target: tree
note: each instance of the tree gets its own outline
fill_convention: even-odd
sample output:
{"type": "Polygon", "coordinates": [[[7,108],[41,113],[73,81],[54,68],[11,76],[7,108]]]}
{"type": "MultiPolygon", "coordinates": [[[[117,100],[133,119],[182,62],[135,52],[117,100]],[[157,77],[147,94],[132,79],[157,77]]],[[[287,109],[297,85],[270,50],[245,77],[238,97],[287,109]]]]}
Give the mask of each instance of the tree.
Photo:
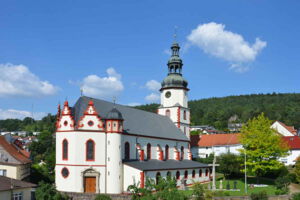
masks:
{"type": "Polygon", "coordinates": [[[243,162],[242,157],[231,153],[227,153],[225,154],[221,154],[217,159],[217,161],[220,166],[217,167],[217,171],[221,173],[223,173],[226,178],[237,177],[241,175],[241,171],[243,167],[243,162]]]}
{"type": "Polygon", "coordinates": [[[39,184],[38,188],[36,190],[36,199],[39,200],[65,200],[69,199],[68,196],[64,195],[60,193],[56,190],[54,185],[52,184],[46,183],[42,181],[39,184]]]}
{"type": "Polygon", "coordinates": [[[278,161],[278,158],[282,157],[287,155],[288,147],[286,143],[284,143],[280,136],[272,129],[270,128],[271,122],[263,113],[256,117],[250,120],[242,127],[240,140],[243,145],[244,149],[242,152],[247,154],[247,170],[253,173],[258,177],[263,176],[266,172],[274,170],[278,170],[283,164],[278,161]]]}
{"type": "Polygon", "coordinates": [[[297,181],[300,182],[300,159],[298,158],[295,165],[295,171],[294,171],[296,175],[297,181]]]}

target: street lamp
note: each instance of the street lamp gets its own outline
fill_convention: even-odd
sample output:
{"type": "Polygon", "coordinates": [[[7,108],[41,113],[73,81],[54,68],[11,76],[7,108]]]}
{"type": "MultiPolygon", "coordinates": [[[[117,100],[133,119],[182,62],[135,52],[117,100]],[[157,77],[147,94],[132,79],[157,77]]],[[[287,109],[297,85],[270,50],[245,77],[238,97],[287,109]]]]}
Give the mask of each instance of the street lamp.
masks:
{"type": "Polygon", "coordinates": [[[247,160],[246,153],[246,148],[244,152],[245,168],[245,192],[247,195],[247,172],[246,169],[247,171],[246,158],[247,160]]]}

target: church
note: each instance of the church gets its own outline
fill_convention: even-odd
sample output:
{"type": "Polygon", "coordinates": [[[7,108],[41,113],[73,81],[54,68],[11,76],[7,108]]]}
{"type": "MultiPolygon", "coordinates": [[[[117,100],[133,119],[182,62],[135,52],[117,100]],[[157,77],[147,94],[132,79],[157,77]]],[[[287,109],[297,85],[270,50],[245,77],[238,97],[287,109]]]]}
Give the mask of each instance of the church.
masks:
{"type": "Polygon", "coordinates": [[[192,161],[192,154],[190,148],[190,110],[188,106],[188,82],[183,78],[182,71],[183,63],[179,55],[180,44],[174,42],[171,48],[172,54],[167,64],[168,68],[168,74],[161,84],[161,104],[156,113],[147,112],[127,106],[117,104],[98,99],[82,96],[77,101],[71,108],[66,100],[62,108],[58,107],[56,127],[56,175],[55,179],[57,190],[64,192],[97,193],[118,194],[127,192],[128,186],[136,183],[140,187],[145,187],[146,177],[157,181],[159,177],[166,178],[167,176],[176,177],[178,187],[184,182],[188,185],[197,182],[206,182],[210,180],[211,172],[211,167],[206,164],[192,161]]]}

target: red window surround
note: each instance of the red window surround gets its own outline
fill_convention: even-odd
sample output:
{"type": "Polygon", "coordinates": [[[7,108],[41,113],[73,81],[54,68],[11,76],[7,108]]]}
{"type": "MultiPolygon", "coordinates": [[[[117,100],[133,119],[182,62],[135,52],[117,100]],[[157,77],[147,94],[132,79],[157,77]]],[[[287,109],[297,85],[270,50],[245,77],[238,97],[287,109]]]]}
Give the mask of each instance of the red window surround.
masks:
{"type": "Polygon", "coordinates": [[[188,177],[188,171],[186,170],[184,174],[184,178],[187,179],[188,177]]]}
{"type": "Polygon", "coordinates": [[[68,160],[68,140],[66,139],[64,139],[62,143],[62,160],[68,160]]]}

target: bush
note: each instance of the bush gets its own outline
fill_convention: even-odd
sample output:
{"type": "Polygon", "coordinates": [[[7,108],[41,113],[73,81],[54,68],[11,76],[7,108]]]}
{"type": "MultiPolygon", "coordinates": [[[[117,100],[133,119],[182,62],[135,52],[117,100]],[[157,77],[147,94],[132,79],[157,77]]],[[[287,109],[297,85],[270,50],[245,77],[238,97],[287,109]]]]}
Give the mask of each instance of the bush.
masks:
{"type": "Polygon", "coordinates": [[[251,199],[252,200],[268,200],[268,196],[266,191],[262,191],[257,193],[252,193],[250,197],[251,199]]]}
{"type": "Polygon", "coordinates": [[[300,200],[300,193],[294,193],[292,196],[292,200],[300,200]]]}
{"type": "Polygon", "coordinates": [[[107,195],[102,194],[98,194],[97,196],[96,194],[95,200],[112,200],[111,197],[110,197],[107,195]]]}
{"type": "Polygon", "coordinates": [[[44,183],[43,181],[39,183],[39,187],[36,190],[36,199],[39,200],[67,200],[69,199],[68,196],[60,193],[56,190],[54,185],[52,184],[44,183]]]}
{"type": "Polygon", "coordinates": [[[205,195],[205,191],[203,185],[199,183],[195,183],[192,187],[193,193],[192,193],[195,197],[196,200],[205,200],[205,196],[203,195],[205,195]]]}
{"type": "Polygon", "coordinates": [[[288,185],[289,186],[291,182],[289,175],[285,175],[287,176],[279,177],[275,180],[275,185],[277,189],[278,190],[274,193],[277,195],[287,194],[289,191],[288,185]]]}
{"type": "Polygon", "coordinates": [[[297,177],[295,173],[290,173],[287,175],[289,178],[291,183],[299,184],[297,183],[299,183],[297,179],[297,177]]]}

